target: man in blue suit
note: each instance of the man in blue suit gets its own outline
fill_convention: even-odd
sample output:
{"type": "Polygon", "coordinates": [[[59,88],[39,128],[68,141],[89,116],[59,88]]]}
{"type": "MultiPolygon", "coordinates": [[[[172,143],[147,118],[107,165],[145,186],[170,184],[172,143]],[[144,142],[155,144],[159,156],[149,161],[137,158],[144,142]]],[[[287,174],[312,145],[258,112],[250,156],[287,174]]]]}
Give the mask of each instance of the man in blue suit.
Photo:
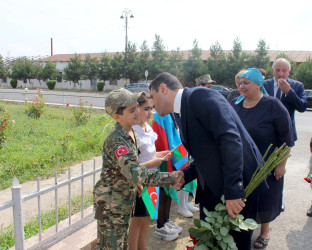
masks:
{"type": "MultiPolygon", "coordinates": [[[[231,217],[235,218],[237,214],[241,213],[248,218],[256,218],[256,213],[257,199],[250,196],[245,204],[242,200],[245,194],[243,189],[249,182],[258,164],[261,159],[261,155],[257,147],[242,124],[238,116],[232,107],[222,95],[211,89],[201,87],[189,88],[184,89],[178,79],[169,73],[161,73],[150,83],[151,96],[154,102],[155,108],[161,117],[173,112],[179,114],[181,121],[180,135],[184,145],[194,160],[193,164],[186,168],[181,173],[184,177],[186,184],[197,177],[199,183],[196,196],[196,202],[200,202],[200,217],[204,220],[203,206],[210,210],[214,210],[215,205],[221,202],[220,197],[224,195],[226,202],[227,211],[231,217]]],[[[252,231],[242,232],[231,232],[239,249],[250,249],[252,231]]],[[[266,183],[262,183],[258,188],[258,192],[267,188],[266,183]]]]}
{"type": "Polygon", "coordinates": [[[275,60],[272,66],[272,70],[274,75],[274,77],[265,81],[263,85],[266,90],[270,96],[278,97],[287,109],[289,113],[292,123],[294,140],[297,141],[297,136],[295,124],[295,111],[304,112],[306,109],[307,104],[305,91],[304,90],[304,86],[301,82],[288,78],[289,74],[291,70],[291,65],[289,61],[284,58],[279,58],[275,60]]]}

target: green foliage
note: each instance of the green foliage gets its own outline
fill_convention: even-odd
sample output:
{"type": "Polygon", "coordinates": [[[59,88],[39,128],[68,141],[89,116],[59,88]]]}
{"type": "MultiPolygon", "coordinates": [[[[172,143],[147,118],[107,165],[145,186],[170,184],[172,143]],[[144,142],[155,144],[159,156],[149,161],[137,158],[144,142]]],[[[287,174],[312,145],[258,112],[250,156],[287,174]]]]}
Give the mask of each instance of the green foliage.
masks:
{"type": "MultiPolygon", "coordinates": [[[[148,41],[143,41],[143,42],[140,47],[141,52],[140,52],[139,56],[140,64],[142,68],[142,70],[144,70],[148,69],[150,55],[151,53],[148,47],[147,42],[148,41]]],[[[144,77],[146,76],[141,76],[144,77]]]]}
{"type": "Polygon", "coordinates": [[[105,83],[103,82],[97,82],[97,90],[101,92],[102,91],[103,91],[105,83]]]}
{"type": "Polygon", "coordinates": [[[111,72],[109,81],[110,80],[117,80],[121,78],[123,74],[124,67],[124,63],[123,56],[119,53],[116,53],[111,61],[111,72]]]}
{"type": "Polygon", "coordinates": [[[16,88],[17,86],[17,79],[11,79],[10,82],[10,86],[11,84],[12,88],[16,88]]]}
{"type": "Polygon", "coordinates": [[[238,214],[236,219],[231,218],[227,212],[227,209],[224,202],[224,197],[222,197],[222,203],[217,204],[215,207],[215,211],[208,211],[205,207],[203,210],[206,216],[205,220],[199,220],[195,219],[194,224],[197,228],[189,228],[189,233],[194,239],[196,243],[193,249],[237,249],[234,239],[230,233],[231,230],[239,231],[242,230],[253,230],[257,228],[258,224],[254,220],[250,219],[243,220],[245,219],[242,215],[238,214]]]}
{"type": "Polygon", "coordinates": [[[98,58],[91,58],[90,54],[87,54],[84,61],[83,62],[83,73],[86,77],[86,78],[90,80],[90,86],[92,90],[92,80],[97,78],[99,69],[99,63],[97,59],[98,58]]]}
{"type": "Polygon", "coordinates": [[[8,77],[8,68],[9,67],[5,66],[3,59],[3,58],[0,54],[0,78],[4,79],[8,77]]]}
{"type": "Polygon", "coordinates": [[[207,70],[202,59],[201,60],[202,50],[199,48],[198,43],[196,39],[193,42],[193,47],[191,51],[190,49],[190,54],[187,61],[185,61],[183,65],[184,73],[184,78],[187,84],[187,86],[193,86],[195,82],[195,79],[200,76],[207,73],[207,70]]]}
{"type": "Polygon", "coordinates": [[[47,85],[49,90],[53,90],[55,88],[56,82],[55,80],[49,80],[46,82],[46,86],[47,85]]]}
{"type": "Polygon", "coordinates": [[[98,73],[99,79],[104,81],[111,79],[112,73],[111,64],[111,60],[113,60],[109,57],[104,53],[103,53],[99,62],[98,68],[99,66],[98,73]]]}
{"type": "Polygon", "coordinates": [[[295,79],[302,82],[303,83],[305,88],[308,89],[312,89],[312,58],[309,57],[306,61],[306,62],[300,64],[298,67],[294,76],[295,79]]]}
{"type": "MultiPolygon", "coordinates": [[[[92,104],[88,105],[90,106],[88,107],[83,106],[85,105],[84,103],[80,98],[80,102],[79,107],[73,107],[72,110],[77,125],[86,124],[91,115],[92,104]]],[[[90,104],[86,101],[85,103],[88,104],[90,104]]]]}
{"type": "Polygon", "coordinates": [[[78,83],[79,79],[80,81],[83,74],[83,62],[81,59],[80,55],[75,54],[74,57],[70,58],[70,60],[68,64],[64,69],[64,76],[66,80],[72,81],[75,83],[73,84],[78,83]]]}
{"type": "Polygon", "coordinates": [[[174,75],[179,79],[182,79],[183,77],[183,62],[184,62],[183,58],[183,54],[178,47],[176,50],[172,50],[171,52],[168,56],[168,72],[174,75]]]}
{"type": "Polygon", "coordinates": [[[103,143],[107,134],[112,126],[105,128],[107,123],[115,122],[104,111],[92,109],[92,114],[87,123],[77,126],[76,121],[71,110],[67,107],[47,107],[40,119],[30,119],[24,114],[23,106],[9,103],[5,103],[5,109],[7,109],[12,119],[15,120],[15,124],[6,131],[6,146],[1,149],[0,158],[0,190],[11,186],[13,177],[16,176],[21,183],[34,178],[38,176],[43,177],[53,176],[55,171],[59,173],[63,172],[66,166],[83,160],[90,159],[101,154],[103,143]],[[68,133],[70,136],[65,153],[63,149],[64,138],[68,133]]]}
{"type": "Polygon", "coordinates": [[[128,44],[127,61],[127,78],[129,78],[131,83],[133,82],[137,82],[141,79],[143,78],[144,72],[145,71],[141,64],[140,65],[140,60],[139,55],[136,48],[136,45],[129,42],[128,44]]]}
{"type": "Polygon", "coordinates": [[[153,44],[152,51],[151,53],[152,57],[148,62],[149,78],[154,79],[158,74],[163,72],[166,71],[168,61],[166,60],[168,56],[167,52],[165,50],[165,45],[163,44],[163,40],[161,39],[159,35],[155,34],[155,39],[153,44]]]}
{"type": "Polygon", "coordinates": [[[31,60],[30,60],[25,57],[17,60],[16,60],[11,69],[11,73],[10,76],[15,79],[24,80],[25,84],[26,83],[28,79],[30,84],[30,79],[36,79],[38,75],[39,67],[39,65],[31,60]]]}
{"type": "Polygon", "coordinates": [[[45,65],[40,73],[40,74],[43,80],[44,79],[55,80],[57,77],[59,73],[56,67],[56,64],[50,60],[46,62],[45,65]]]}
{"type": "Polygon", "coordinates": [[[39,119],[43,112],[45,108],[45,100],[41,91],[41,89],[37,89],[38,91],[38,95],[36,95],[33,99],[32,98],[30,103],[26,98],[25,101],[25,113],[30,117],[37,119],[39,119]]]}

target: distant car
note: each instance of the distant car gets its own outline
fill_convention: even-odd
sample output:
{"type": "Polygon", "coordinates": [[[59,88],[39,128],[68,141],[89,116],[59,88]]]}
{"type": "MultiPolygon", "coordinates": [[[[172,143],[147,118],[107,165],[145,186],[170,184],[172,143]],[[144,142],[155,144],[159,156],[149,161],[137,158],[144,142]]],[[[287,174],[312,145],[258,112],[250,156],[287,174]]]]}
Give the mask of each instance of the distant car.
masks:
{"type": "Polygon", "coordinates": [[[232,90],[229,89],[223,86],[219,85],[212,85],[211,89],[215,90],[219,92],[221,94],[226,98],[231,92],[232,90]]]}
{"type": "Polygon", "coordinates": [[[312,108],[312,90],[308,89],[306,90],[305,90],[307,102],[307,108],[312,108]]]}
{"type": "Polygon", "coordinates": [[[150,94],[149,85],[150,84],[144,83],[132,83],[128,85],[124,88],[132,92],[143,91],[144,91],[150,94]]]}

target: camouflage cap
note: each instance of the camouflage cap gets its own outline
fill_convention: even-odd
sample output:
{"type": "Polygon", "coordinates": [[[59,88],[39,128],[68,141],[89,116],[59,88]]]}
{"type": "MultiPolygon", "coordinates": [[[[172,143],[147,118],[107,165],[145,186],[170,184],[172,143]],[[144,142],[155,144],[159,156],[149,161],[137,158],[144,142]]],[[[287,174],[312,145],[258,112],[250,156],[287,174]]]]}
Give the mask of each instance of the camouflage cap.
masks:
{"type": "Polygon", "coordinates": [[[209,74],[204,74],[206,75],[203,75],[195,79],[197,85],[204,84],[213,83],[217,82],[214,80],[212,80],[209,74]]]}
{"type": "Polygon", "coordinates": [[[126,107],[136,102],[140,96],[141,96],[142,92],[139,92],[133,93],[123,88],[120,88],[120,89],[110,92],[108,96],[105,101],[105,109],[107,113],[111,116],[113,116],[117,111],[120,107],[126,107]]]}

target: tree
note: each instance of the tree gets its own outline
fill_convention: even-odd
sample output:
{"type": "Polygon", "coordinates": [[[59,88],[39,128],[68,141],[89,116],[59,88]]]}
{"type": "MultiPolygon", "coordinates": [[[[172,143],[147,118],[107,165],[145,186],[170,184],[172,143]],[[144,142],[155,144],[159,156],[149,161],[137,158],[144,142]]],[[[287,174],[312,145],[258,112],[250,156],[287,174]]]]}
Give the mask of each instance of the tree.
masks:
{"type": "Polygon", "coordinates": [[[36,79],[38,75],[38,67],[33,61],[28,59],[25,57],[17,59],[12,67],[11,73],[11,77],[15,79],[24,80],[25,85],[27,83],[27,79],[28,80],[30,84],[30,81],[32,79],[36,79]]]}
{"type": "Polygon", "coordinates": [[[84,61],[83,62],[83,73],[86,77],[86,78],[90,80],[90,86],[91,90],[96,90],[96,79],[98,75],[99,67],[99,63],[97,59],[98,58],[91,58],[90,54],[87,54],[84,61]]]}
{"type": "Polygon", "coordinates": [[[0,78],[5,79],[8,77],[8,68],[4,63],[3,58],[0,54],[0,78]]]}
{"type": "Polygon", "coordinates": [[[39,74],[42,78],[42,79],[47,80],[55,80],[57,77],[59,73],[56,67],[56,63],[53,62],[49,60],[49,61],[46,62],[45,65],[42,70],[39,74]]]}
{"type": "Polygon", "coordinates": [[[140,64],[140,60],[136,47],[136,45],[129,42],[128,45],[127,65],[127,76],[130,80],[131,83],[136,82],[138,82],[142,77],[145,71],[140,64]]]}
{"type": "Polygon", "coordinates": [[[166,68],[167,70],[167,60],[166,60],[168,56],[167,52],[165,51],[165,47],[162,40],[159,35],[155,34],[155,39],[153,45],[151,55],[152,53],[152,58],[149,62],[148,68],[149,70],[149,74],[150,78],[154,78],[160,73],[165,71],[166,68]]]}
{"type": "Polygon", "coordinates": [[[99,68],[98,73],[99,79],[104,81],[111,79],[112,75],[111,63],[112,59],[104,53],[103,53],[99,62],[99,68]]]}
{"type": "Polygon", "coordinates": [[[119,53],[116,53],[111,61],[111,71],[110,80],[115,81],[121,78],[123,74],[124,66],[123,56],[119,53]]]}
{"type": "Polygon", "coordinates": [[[81,59],[80,55],[75,54],[74,57],[70,58],[70,60],[68,64],[64,69],[64,77],[65,79],[73,82],[75,88],[75,83],[79,83],[79,79],[80,81],[83,74],[83,62],[81,59]]]}
{"type": "Polygon", "coordinates": [[[179,79],[181,80],[182,79],[184,74],[183,71],[183,65],[184,61],[183,58],[183,54],[178,47],[176,50],[172,50],[171,52],[168,56],[168,72],[174,75],[179,79]]]}
{"type": "Polygon", "coordinates": [[[312,58],[309,57],[306,61],[306,62],[301,63],[298,67],[295,73],[294,78],[299,81],[303,83],[305,88],[308,89],[312,89],[312,58]]]}
{"type": "Polygon", "coordinates": [[[248,63],[248,67],[254,67],[261,68],[265,69],[268,73],[267,77],[271,76],[272,75],[273,76],[270,65],[270,57],[268,56],[268,52],[269,46],[267,46],[265,40],[261,39],[258,42],[257,47],[255,51],[255,55],[250,56],[249,62],[248,63]]]}
{"type": "Polygon", "coordinates": [[[193,42],[193,47],[190,51],[190,53],[188,57],[188,60],[184,62],[183,66],[184,72],[184,79],[186,83],[187,86],[193,86],[196,78],[208,72],[201,57],[202,53],[202,49],[199,48],[196,38],[193,42]]]}
{"type": "MultiPolygon", "coordinates": [[[[227,65],[228,67],[227,59],[223,50],[221,46],[217,40],[213,45],[210,46],[210,56],[207,60],[207,64],[208,72],[210,72],[212,79],[221,84],[227,81],[228,80],[228,76],[223,73],[228,71],[227,70],[227,65]]],[[[234,77],[236,73],[232,76],[234,77]]]]}

